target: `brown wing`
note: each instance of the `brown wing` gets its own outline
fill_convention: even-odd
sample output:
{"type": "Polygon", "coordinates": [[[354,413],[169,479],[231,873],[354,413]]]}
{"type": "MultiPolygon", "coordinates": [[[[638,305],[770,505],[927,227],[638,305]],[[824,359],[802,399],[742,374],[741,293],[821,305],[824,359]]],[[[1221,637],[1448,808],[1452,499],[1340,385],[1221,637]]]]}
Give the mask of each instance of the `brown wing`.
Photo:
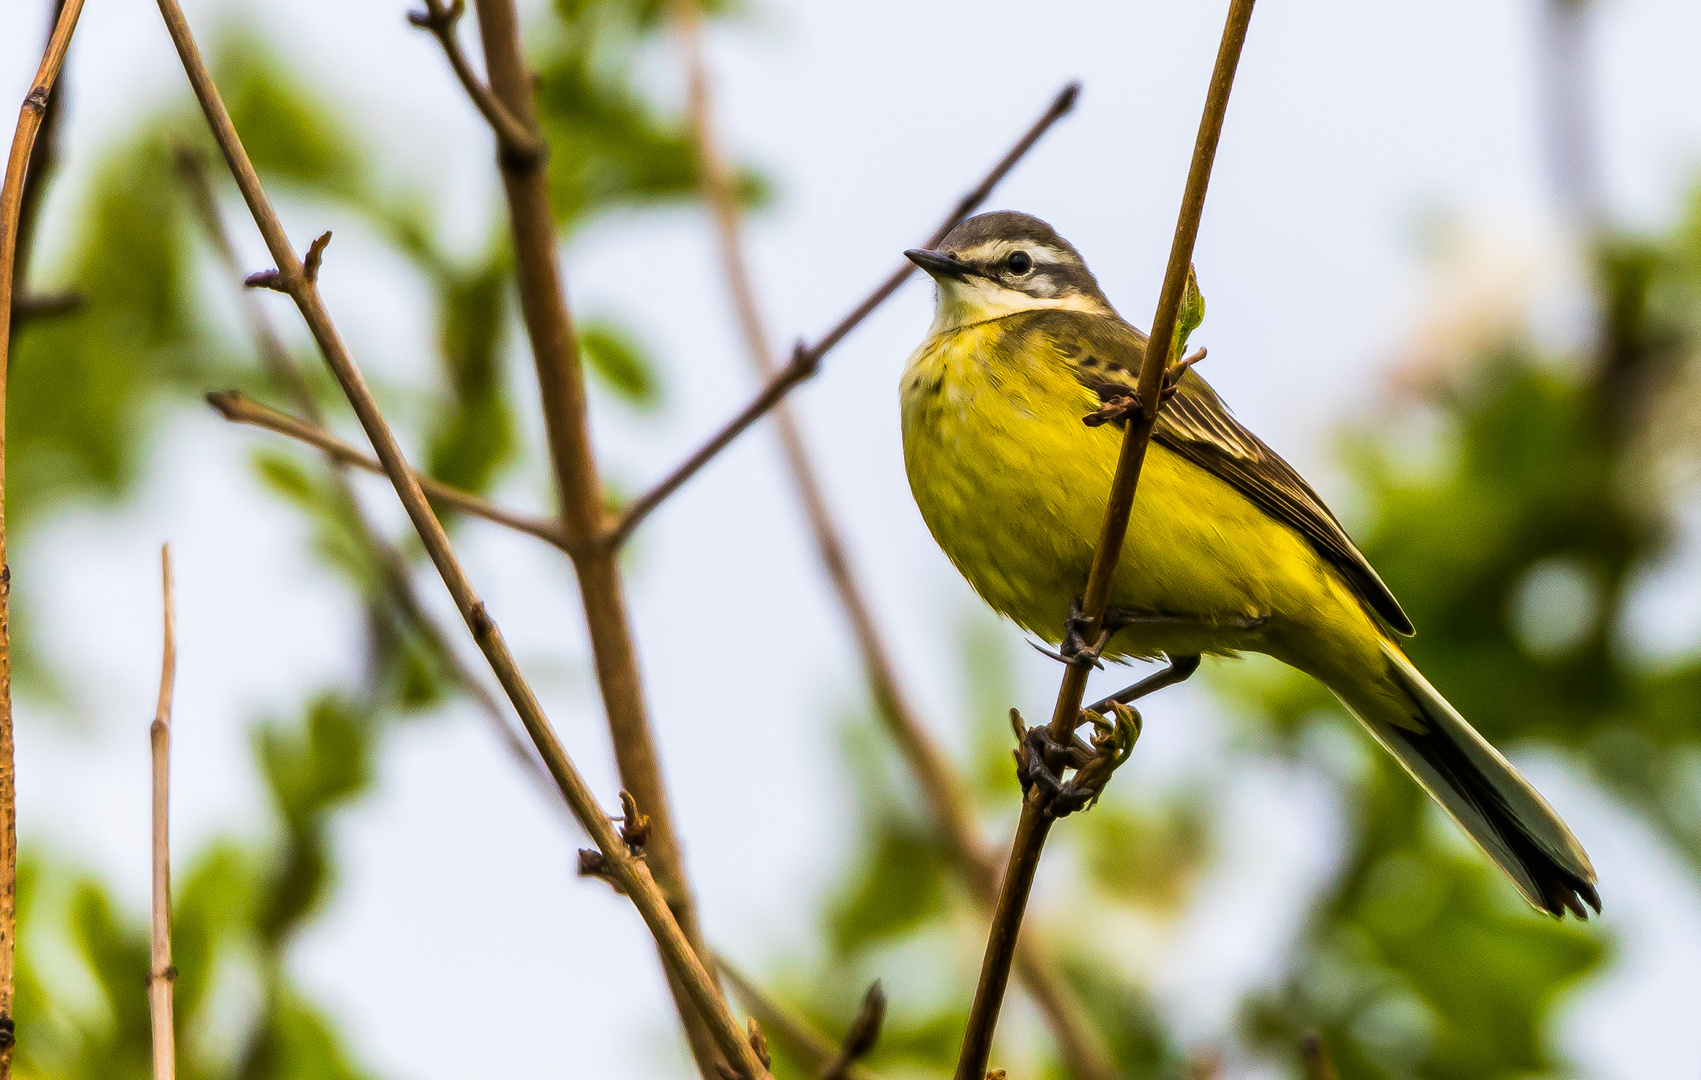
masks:
{"type": "MultiPolygon", "coordinates": [[[[1203,378],[1189,370],[1183,377],[1176,393],[1160,413],[1154,440],[1235,487],[1270,517],[1299,531],[1318,552],[1336,568],[1365,605],[1401,635],[1412,635],[1414,627],[1392,594],[1315,491],[1281,457],[1237,421],[1203,378]]],[[[1039,329],[1074,366],[1077,379],[1106,402],[1134,389],[1146,342],[1146,336],[1119,319],[1051,309],[1031,316],[1039,329]]]]}

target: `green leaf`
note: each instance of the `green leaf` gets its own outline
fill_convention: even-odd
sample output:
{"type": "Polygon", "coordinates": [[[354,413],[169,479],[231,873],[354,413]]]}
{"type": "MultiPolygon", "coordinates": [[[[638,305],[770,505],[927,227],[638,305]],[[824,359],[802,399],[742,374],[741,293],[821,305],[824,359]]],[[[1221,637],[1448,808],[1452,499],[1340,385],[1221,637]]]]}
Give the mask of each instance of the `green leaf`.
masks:
{"type": "Polygon", "coordinates": [[[611,390],[623,400],[639,409],[652,409],[660,403],[660,384],[652,366],[639,345],[629,334],[609,322],[592,320],[581,324],[579,332],[580,349],[586,366],[611,390]]]}

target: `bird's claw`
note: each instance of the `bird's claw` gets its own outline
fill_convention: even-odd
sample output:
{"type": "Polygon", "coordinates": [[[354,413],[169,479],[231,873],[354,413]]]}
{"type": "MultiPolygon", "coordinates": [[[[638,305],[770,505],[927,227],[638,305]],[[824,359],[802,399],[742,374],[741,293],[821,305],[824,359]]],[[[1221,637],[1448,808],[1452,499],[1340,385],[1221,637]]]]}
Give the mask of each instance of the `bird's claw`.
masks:
{"type": "Polygon", "coordinates": [[[1091,807],[1098,801],[1113,772],[1127,760],[1141,731],[1141,718],[1135,709],[1119,703],[1113,705],[1114,720],[1083,711],[1079,717],[1096,728],[1090,744],[1072,733],[1068,745],[1060,744],[1045,726],[1026,728],[1017,710],[1011,710],[1011,720],[1017,736],[1016,760],[1019,781],[1026,798],[1037,788],[1036,805],[1040,812],[1054,820],[1091,807]],[[1066,769],[1074,769],[1074,775],[1065,781],[1059,774],[1066,769]]]}

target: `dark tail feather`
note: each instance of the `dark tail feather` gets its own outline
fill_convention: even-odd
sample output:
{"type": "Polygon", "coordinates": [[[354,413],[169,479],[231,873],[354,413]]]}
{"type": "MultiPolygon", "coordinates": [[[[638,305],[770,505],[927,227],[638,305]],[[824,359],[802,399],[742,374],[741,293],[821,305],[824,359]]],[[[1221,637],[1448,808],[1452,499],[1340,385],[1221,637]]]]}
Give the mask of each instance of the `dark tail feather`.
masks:
{"type": "Polygon", "coordinates": [[[1527,781],[1463,719],[1392,644],[1384,644],[1392,677],[1410,711],[1399,717],[1370,716],[1353,702],[1347,703],[1372,732],[1505,872],[1531,904],[1557,917],[1566,911],[1587,920],[1589,908],[1600,912],[1595,873],[1586,854],[1561,819],[1527,781]]]}

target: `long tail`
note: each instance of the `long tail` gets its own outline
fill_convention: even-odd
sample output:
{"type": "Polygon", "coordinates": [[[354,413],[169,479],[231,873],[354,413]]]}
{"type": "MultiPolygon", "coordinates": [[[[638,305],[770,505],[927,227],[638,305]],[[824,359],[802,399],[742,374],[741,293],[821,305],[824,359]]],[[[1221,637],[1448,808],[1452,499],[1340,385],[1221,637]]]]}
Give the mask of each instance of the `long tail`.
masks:
{"type": "Polygon", "coordinates": [[[1451,707],[1392,643],[1382,643],[1396,697],[1392,704],[1386,699],[1355,701],[1337,689],[1337,695],[1404,767],[1507,874],[1530,903],[1558,918],[1568,910],[1581,919],[1588,919],[1587,905],[1600,912],[1595,873],[1586,853],[1559,816],[1527,781],[1451,707]]]}

